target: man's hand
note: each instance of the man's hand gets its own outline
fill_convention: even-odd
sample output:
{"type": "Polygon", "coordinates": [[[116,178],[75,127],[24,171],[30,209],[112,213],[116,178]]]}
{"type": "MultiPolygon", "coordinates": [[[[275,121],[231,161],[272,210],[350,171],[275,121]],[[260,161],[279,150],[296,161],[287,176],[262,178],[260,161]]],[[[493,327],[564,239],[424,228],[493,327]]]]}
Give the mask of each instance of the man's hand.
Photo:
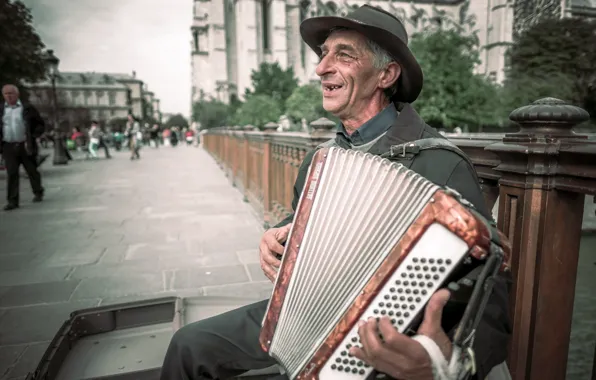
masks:
{"type": "MultiPolygon", "coordinates": [[[[378,322],[374,318],[367,321],[361,321],[358,331],[363,348],[351,348],[350,353],[369,364],[378,371],[400,380],[432,380],[433,376],[430,358],[421,344],[407,336],[399,333],[393,326],[388,318],[384,317],[378,322]],[[379,334],[384,338],[380,339],[379,334]]],[[[450,294],[448,290],[440,290],[431,297],[426,308],[424,318],[417,333],[429,337],[437,343],[446,359],[451,359],[452,346],[449,338],[441,328],[442,311],[449,298],[450,294]]]]}
{"type": "Polygon", "coordinates": [[[275,281],[277,274],[276,268],[279,268],[281,262],[275,255],[282,255],[284,251],[284,247],[282,245],[288,237],[292,224],[287,225],[279,228],[272,228],[266,231],[263,235],[259,245],[260,257],[260,264],[264,273],[271,282],[275,281]]]}

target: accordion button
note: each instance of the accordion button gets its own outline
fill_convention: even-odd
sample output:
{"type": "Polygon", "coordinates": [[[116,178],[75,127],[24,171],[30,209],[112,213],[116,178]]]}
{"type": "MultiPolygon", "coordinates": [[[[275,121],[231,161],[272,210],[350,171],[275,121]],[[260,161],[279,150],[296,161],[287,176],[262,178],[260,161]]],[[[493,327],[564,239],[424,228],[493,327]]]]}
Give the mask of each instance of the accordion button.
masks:
{"type": "Polygon", "coordinates": [[[451,265],[452,261],[449,259],[447,259],[446,262],[447,265],[451,265]]]}
{"type": "Polygon", "coordinates": [[[364,375],[365,374],[365,370],[361,369],[360,368],[359,373],[360,375],[364,375]]]}
{"type": "Polygon", "coordinates": [[[336,370],[337,368],[338,367],[334,364],[330,366],[332,367],[331,368],[332,370],[336,370]]]}
{"type": "Polygon", "coordinates": [[[435,260],[431,258],[431,259],[428,260],[430,264],[432,264],[436,261],[435,260]]]}
{"type": "Polygon", "coordinates": [[[443,263],[443,259],[438,259],[437,262],[437,264],[441,265],[443,263]]]}
{"type": "Polygon", "coordinates": [[[341,365],[337,367],[338,372],[339,371],[342,371],[343,369],[343,365],[342,367],[341,365]]]}

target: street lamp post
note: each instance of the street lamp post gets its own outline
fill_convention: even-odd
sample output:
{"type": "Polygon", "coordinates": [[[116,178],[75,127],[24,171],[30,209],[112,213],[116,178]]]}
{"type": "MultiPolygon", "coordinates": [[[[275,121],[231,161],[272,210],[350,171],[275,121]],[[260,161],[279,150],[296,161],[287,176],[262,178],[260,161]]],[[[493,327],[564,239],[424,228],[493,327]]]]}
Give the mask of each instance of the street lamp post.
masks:
{"type": "Polygon", "coordinates": [[[63,134],[59,125],[56,86],[56,80],[59,74],[58,67],[60,60],[53,54],[53,50],[47,50],[45,61],[48,75],[51,81],[52,91],[52,112],[54,131],[54,146],[53,165],[68,165],[68,160],[66,154],[63,134]]]}

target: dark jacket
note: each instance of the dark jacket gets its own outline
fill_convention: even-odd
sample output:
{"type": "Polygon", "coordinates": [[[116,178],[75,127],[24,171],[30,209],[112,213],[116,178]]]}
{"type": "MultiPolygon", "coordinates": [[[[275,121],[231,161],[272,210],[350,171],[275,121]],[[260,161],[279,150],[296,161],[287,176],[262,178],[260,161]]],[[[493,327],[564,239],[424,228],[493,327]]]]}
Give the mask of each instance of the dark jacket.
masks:
{"type": "MultiPolygon", "coordinates": [[[[26,134],[26,139],[25,143],[26,151],[31,155],[37,155],[38,151],[38,148],[36,139],[40,137],[45,131],[45,122],[35,107],[21,101],[23,109],[23,120],[25,124],[26,134]]],[[[0,101],[0,153],[2,152],[3,132],[4,129],[3,122],[5,103],[4,101],[0,101]]]]}
{"type": "MultiPolygon", "coordinates": [[[[463,197],[474,205],[478,212],[491,221],[492,217],[486,205],[475,170],[469,162],[453,151],[442,149],[423,150],[409,162],[403,164],[440,186],[447,186],[459,192],[463,197]]],[[[492,368],[506,359],[511,326],[508,309],[509,290],[508,286],[509,278],[504,276],[497,281],[477,331],[474,347],[476,356],[477,374],[475,378],[481,380],[485,378],[492,368]]],[[[422,139],[431,138],[445,138],[425,123],[411,106],[406,104],[402,109],[397,118],[385,135],[370,148],[369,153],[380,155],[389,151],[391,146],[422,139]]],[[[310,164],[316,149],[306,155],[301,165],[294,186],[294,198],[292,204],[293,210],[296,209],[305,181],[310,164]]],[[[338,133],[336,137],[336,142],[340,147],[349,148],[349,144],[342,134],[338,133]]],[[[294,215],[290,215],[276,226],[282,226],[292,221],[294,215]]]]}

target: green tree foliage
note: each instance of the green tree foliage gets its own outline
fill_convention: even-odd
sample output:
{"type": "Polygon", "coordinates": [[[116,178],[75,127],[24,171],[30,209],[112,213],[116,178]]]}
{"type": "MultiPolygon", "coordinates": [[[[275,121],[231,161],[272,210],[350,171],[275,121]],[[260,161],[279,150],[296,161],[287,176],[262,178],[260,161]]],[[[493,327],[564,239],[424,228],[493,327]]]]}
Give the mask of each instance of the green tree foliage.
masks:
{"type": "Polygon", "coordinates": [[[44,45],[40,38],[32,26],[32,16],[29,9],[20,1],[0,0],[0,86],[9,83],[20,85],[25,81],[34,82],[42,79],[45,75],[44,52],[43,54],[44,45]]]}
{"type": "Polygon", "coordinates": [[[410,47],[420,63],[424,74],[424,87],[414,105],[424,120],[433,126],[451,128],[461,125],[466,124],[472,128],[488,124],[494,124],[500,115],[498,103],[498,91],[496,87],[482,76],[474,74],[474,67],[479,61],[478,40],[474,34],[461,34],[461,30],[436,28],[436,29],[412,35],[410,47]]]}
{"type": "Polygon", "coordinates": [[[322,93],[319,86],[311,84],[297,87],[292,94],[286,101],[285,106],[285,113],[293,122],[298,123],[304,118],[308,123],[321,117],[325,117],[329,118],[331,116],[324,109],[322,103],[322,93]]]}
{"type": "Polygon", "coordinates": [[[215,99],[206,100],[202,100],[194,103],[192,113],[193,111],[192,119],[200,124],[202,129],[207,129],[225,126],[230,121],[231,107],[220,101],[215,99]]]}
{"type": "Polygon", "coordinates": [[[278,102],[279,108],[283,109],[285,105],[285,100],[289,98],[293,92],[298,86],[298,81],[291,67],[285,70],[276,62],[274,63],[261,63],[258,70],[253,70],[251,77],[253,90],[246,89],[245,96],[247,99],[254,95],[263,95],[271,97],[278,102]]]}
{"type": "Polygon", "coordinates": [[[565,18],[561,19],[546,19],[539,22],[521,34],[516,42],[509,50],[508,55],[509,65],[507,86],[517,87],[526,93],[551,91],[550,96],[562,98],[575,104],[586,108],[593,118],[596,118],[596,22],[590,20],[577,18],[565,18]],[[530,84],[530,89],[523,89],[522,84],[530,84]]]}
{"type": "Polygon", "coordinates": [[[181,114],[175,114],[169,118],[165,125],[168,128],[174,127],[185,128],[189,127],[189,124],[186,118],[181,114]]]}
{"type": "Polygon", "coordinates": [[[268,122],[277,121],[282,114],[282,109],[279,104],[279,101],[270,96],[264,95],[251,95],[241,107],[237,111],[233,118],[234,123],[243,126],[249,124],[261,128],[268,122]]]}

